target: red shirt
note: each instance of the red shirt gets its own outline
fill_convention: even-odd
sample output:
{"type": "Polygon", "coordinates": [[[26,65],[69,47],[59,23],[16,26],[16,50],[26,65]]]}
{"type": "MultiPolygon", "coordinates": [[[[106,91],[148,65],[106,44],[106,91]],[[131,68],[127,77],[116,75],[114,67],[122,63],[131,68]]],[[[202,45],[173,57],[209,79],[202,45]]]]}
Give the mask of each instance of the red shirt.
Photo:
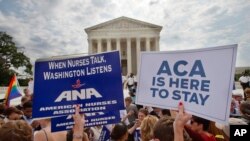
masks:
{"type": "Polygon", "coordinates": [[[192,139],[192,141],[216,141],[215,137],[211,134],[207,133],[199,133],[195,132],[191,129],[185,126],[185,129],[189,135],[192,139]]]}

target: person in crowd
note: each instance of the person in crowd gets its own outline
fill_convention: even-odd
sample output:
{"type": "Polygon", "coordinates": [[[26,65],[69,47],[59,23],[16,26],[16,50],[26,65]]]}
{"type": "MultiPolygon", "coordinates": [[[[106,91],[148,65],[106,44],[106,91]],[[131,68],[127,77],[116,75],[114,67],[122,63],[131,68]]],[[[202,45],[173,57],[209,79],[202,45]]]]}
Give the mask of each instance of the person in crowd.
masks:
{"type": "Polygon", "coordinates": [[[214,135],[216,140],[217,141],[226,141],[226,139],[222,130],[216,127],[215,123],[216,125],[216,123],[212,121],[210,121],[210,123],[209,127],[208,132],[214,135]]]}
{"type": "Polygon", "coordinates": [[[1,103],[0,104],[0,129],[1,127],[5,122],[4,121],[5,117],[4,113],[5,109],[5,105],[1,103]]]}
{"type": "Polygon", "coordinates": [[[249,77],[246,72],[243,72],[241,77],[239,79],[241,85],[244,91],[249,85],[248,83],[249,81],[249,77]]]}
{"type": "Polygon", "coordinates": [[[134,92],[130,91],[128,93],[132,100],[132,103],[135,104],[135,101],[136,97],[134,92]]]}
{"type": "Polygon", "coordinates": [[[126,97],[125,100],[125,105],[127,113],[127,114],[124,118],[123,116],[122,122],[123,122],[127,119],[129,120],[129,124],[133,124],[134,123],[138,113],[138,110],[135,104],[132,103],[132,98],[130,97],[126,97]]]}
{"type": "Polygon", "coordinates": [[[6,106],[4,104],[0,103],[0,118],[2,121],[5,117],[4,112],[6,108],[6,106]]]}
{"type": "Polygon", "coordinates": [[[93,134],[93,140],[98,140],[100,136],[102,130],[102,126],[96,126],[89,128],[92,130],[93,134]]]}
{"type": "Polygon", "coordinates": [[[136,129],[136,128],[140,127],[141,123],[143,120],[148,114],[148,113],[147,109],[143,108],[141,108],[138,113],[138,118],[135,122],[135,123],[132,128],[130,128],[128,132],[131,134],[133,134],[133,133],[136,129]]]}
{"type": "Polygon", "coordinates": [[[33,92],[34,86],[34,82],[33,78],[30,78],[28,84],[28,90],[29,88],[31,95],[33,92]]]}
{"type": "MultiPolygon", "coordinates": [[[[249,88],[249,77],[246,72],[243,72],[241,77],[239,79],[241,85],[243,89],[244,92],[245,90],[248,86],[249,88]]],[[[244,98],[246,98],[246,94],[244,93],[244,98]]]]}
{"type": "Polygon", "coordinates": [[[82,141],[84,136],[83,132],[85,124],[85,117],[82,113],[82,115],[80,115],[80,108],[81,107],[77,106],[75,108],[76,113],[75,111],[75,115],[73,115],[73,118],[75,123],[72,132],[73,130],[73,141],[82,141]]]}
{"type": "Polygon", "coordinates": [[[84,132],[87,134],[89,141],[94,141],[94,132],[90,129],[92,128],[87,127],[89,128],[84,128],[84,132]]]}
{"type": "Polygon", "coordinates": [[[157,117],[152,115],[149,115],[147,116],[142,120],[140,128],[141,138],[142,141],[151,141],[149,140],[153,139],[153,128],[156,123],[158,120],[158,118],[157,117]]]}
{"type": "Polygon", "coordinates": [[[128,141],[131,141],[138,140],[138,139],[140,135],[139,136],[140,132],[140,129],[141,123],[143,120],[148,114],[148,110],[144,108],[141,108],[138,113],[138,117],[136,118],[139,118],[135,120],[134,123],[131,124],[127,127],[129,128],[128,131],[129,134],[128,141]],[[136,131],[138,132],[135,132],[136,131]]]}
{"type": "Polygon", "coordinates": [[[4,123],[5,124],[4,120],[2,119],[0,119],[0,129],[4,123]]]}
{"type": "Polygon", "coordinates": [[[26,122],[21,120],[16,120],[18,121],[10,121],[2,125],[2,127],[0,127],[0,141],[32,141],[32,129],[26,122]]]}
{"type": "Polygon", "coordinates": [[[136,78],[133,73],[130,73],[127,79],[127,82],[126,82],[128,90],[130,91],[128,92],[132,92],[135,93],[136,88],[137,84],[136,78]]]}
{"type": "Polygon", "coordinates": [[[156,107],[152,107],[153,109],[153,111],[152,111],[148,114],[153,115],[157,117],[160,118],[160,116],[161,108],[156,107]]]}
{"type": "MultiPolygon", "coordinates": [[[[74,136],[73,135],[73,130],[71,130],[67,132],[67,136],[66,141],[73,141],[74,136]]],[[[87,133],[86,134],[83,130],[83,134],[82,132],[83,136],[81,141],[89,141],[89,139],[87,133]]]]}
{"type": "Polygon", "coordinates": [[[124,84],[125,84],[127,80],[126,76],[125,76],[121,74],[122,76],[122,86],[125,87],[124,84]]]}
{"type": "Polygon", "coordinates": [[[23,105],[24,103],[29,101],[31,99],[29,97],[23,96],[22,96],[21,100],[21,104],[20,104],[16,106],[17,109],[22,111],[23,109],[23,105]]]}
{"type": "Polygon", "coordinates": [[[250,101],[250,88],[246,88],[245,91],[246,99],[245,97],[246,101],[250,101]]]}
{"type": "MultiPolygon", "coordinates": [[[[49,141],[66,141],[66,131],[60,132],[51,133],[50,130],[51,129],[50,124],[50,120],[48,119],[44,119],[46,120],[41,120],[41,124],[44,128],[40,131],[35,132],[34,136],[34,140],[32,137],[32,127],[26,122],[22,120],[17,120],[13,121],[13,120],[7,122],[0,126],[0,141],[49,141]]],[[[73,117],[75,124],[73,128],[73,140],[71,141],[83,141],[83,132],[85,121],[84,117],[82,117],[79,113],[80,110],[78,105],[77,107],[76,105],[75,114],[73,117]]]]}
{"type": "Polygon", "coordinates": [[[179,112],[176,115],[175,119],[172,118],[168,116],[166,116],[158,120],[153,129],[153,137],[154,135],[153,141],[191,141],[191,139],[185,131],[184,128],[185,124],[190,120],[192,116],[184,111],[184,107],[182,103],[183,102],[180,102],[178,108],[179,112]]]}
{"type": "Polygon", "coordinates": [[[110,137],[111,139],[111,141],[127,141],[128,137],[128,131],[127,126],[123,123],[117,123],[119,124],[115,124],[115,125],[111,131],[110,137]]]}
{"type": "Polygon", "coordinates": [[[29,89],[27,88],[26,88],[23,90],[24,96],[25,96],[30,99],[28,100],[31,100],[31,93],[29,89]]]}
{"type": "Polygon", "coordinates": [[[16,108],[14,107],[9,107],[5,109],[4,113],[5,117],[4,121],[7,122],[10,120],[19,120],[22,114],[22,112],[16,108]]]}
{"type": "Polygon", "coordinates": [[[166,109],[161,109],[160,114],[159,112],[159,117],[162,118],[164,116],[171,116],[170,110],[166,109]]]}
{"type": "MultiPolygon", "coordinates": [[[[42,127],[43,128],[39,131],[36,131],[34,134],[34,141],[66,141],[67,137],[67,131],[64,131],[51,133],[51,123],[50,119],[41,119],[43,120],[39,120],[40,124],[42,127]]],[[[75,108],[75,113],[73,116],[73,117],[75,123],[73,129],[72,128],[73,134],[73,140],[71,141],[88,141],[83,131],[84,129],[85,122],[85,118],[84,116],[79,114],[80,110],[80,108],[81,107],[77,106],[75,108]]]]}
{"type": "Polygon", "coordinates": [[[250,125],[250,101],[244,101],[246,102],[242,102],[240,105],[240,111],[242,115],[242,119],[249,125],[250,125]]]}
{"type": "Polygon", "coordinates": [[[148,111],[146,110],[148,109],[142,108],[141,108],[138,113],[138,119],[141,123],[143,121],[145,117],[149,115],[148,111]]]}
{"type": "Polygon", "coordinates": [[[35,131],[34,136],[34,141],[66,141],[66,136],[67,132],[66,131],[56,132],[52,133],[51,130],[51,120],[49,119],[41,119],[40,121],[39,119],[39,124],[40,124],[42,129],[38,131],[35,131]]]}
{"type": "Polygon", "coordinates": [[[236,101],[233,97],[231,101],[230,112],[230,117],[239,117],[240,115],[240,113],[236,103],[236,101]]]}
{"type": "Polygon", "coordinates": [[[232,97],[235,101],[237,109],[238,108],[239,108],[240,103],[244,100],[243,95],[240,93],[236,93],[238,92],[234,93],[233,92],[232,97]]]}
{"type": "Polygon", "coordinates": [[[208,132],[209,124],[210,126],[210,121],[206,119],[200,117],[194,116],[193,115],[190,123],[190,127],[186,126],[186,128],[185,128],[188,133],[193,140],[194,141],[216,141],[215,136],[208,132]]]}
{"type": "Polygon", "coordinates": [[[32,101],[28,101],[24,103],[23,106],[22,110],[23,114],[21,117],[21,119],[25,121],[32,126],[34,130],[40,130],[41,128],[41,127],[38,121],[37,120],[33,120],[32,117],[32,109],[33,103],[32,101]]]}
{"type": "Polygon", "coordinates": [[[23,104],[23,109],[22,107],[23,111],[22,109],[23,114],[21,118],[22,119],[26,121],[27,123],[31,124],[32,120],[32,105],[33,105],[32,101],[28,101],[23,104]]]}

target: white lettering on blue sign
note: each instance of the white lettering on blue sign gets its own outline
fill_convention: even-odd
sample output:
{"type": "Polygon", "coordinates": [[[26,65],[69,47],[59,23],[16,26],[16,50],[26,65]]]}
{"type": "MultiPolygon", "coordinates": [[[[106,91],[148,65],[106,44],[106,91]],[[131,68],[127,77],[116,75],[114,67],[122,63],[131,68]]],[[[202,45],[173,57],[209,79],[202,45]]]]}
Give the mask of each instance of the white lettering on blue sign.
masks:
{"type": "Polygon", "coordinates": [[[74,101],[80,99],[80,100],[87,99],[91,99],[93,97],[97,98],[101,98],[103,96],[100,93],[93,88],[88,88],[86,89],[81,89],[80,92],[76,90],[68,91],[64,91],[59,95],[55,101],[56,102],[61,102],[63,100],[70,101],[74,101]]]}

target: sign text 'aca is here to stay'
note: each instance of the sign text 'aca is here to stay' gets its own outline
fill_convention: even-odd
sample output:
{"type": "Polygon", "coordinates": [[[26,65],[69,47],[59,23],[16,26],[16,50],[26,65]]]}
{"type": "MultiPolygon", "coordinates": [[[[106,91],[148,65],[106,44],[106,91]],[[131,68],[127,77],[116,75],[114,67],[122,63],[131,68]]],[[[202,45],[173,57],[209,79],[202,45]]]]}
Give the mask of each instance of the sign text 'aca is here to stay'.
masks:
{"type": "Polygon", "coordinates": [[[175,109],[180,101],[184,102],[185,109],[192,114],[222,123],[226,123],[228,119],[231,100],[232,87],[234,79],[235,64],[237,45],[228,45],[230,46],[225,46],[183,51],[161,52],[146,52],[141,54],[141,61],[139,74],[138,91],[136,99],[136,103],[139,104],[157,107],[175,109]]]}

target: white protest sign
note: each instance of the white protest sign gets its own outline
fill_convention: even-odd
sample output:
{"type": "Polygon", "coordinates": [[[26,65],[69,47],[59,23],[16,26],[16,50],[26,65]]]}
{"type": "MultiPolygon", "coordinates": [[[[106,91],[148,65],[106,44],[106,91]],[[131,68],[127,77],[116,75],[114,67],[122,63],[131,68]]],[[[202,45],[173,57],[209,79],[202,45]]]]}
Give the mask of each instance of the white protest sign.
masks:
{"type": "Polygon", "coordinates": [[[225,123],[228,121],[232,92],[233,82],[234,80],[235,64],[237,49],[237,45],[224,46],[192,50],[165,52],[143,52],[141,55],[140,69],[138,73],[139,78],[136,102],[138,104],[151,106],[170,109],[177,109],[178,104],[180,101],[184,102],[185,110],[190,113],[216,122],[225,123]]]}

